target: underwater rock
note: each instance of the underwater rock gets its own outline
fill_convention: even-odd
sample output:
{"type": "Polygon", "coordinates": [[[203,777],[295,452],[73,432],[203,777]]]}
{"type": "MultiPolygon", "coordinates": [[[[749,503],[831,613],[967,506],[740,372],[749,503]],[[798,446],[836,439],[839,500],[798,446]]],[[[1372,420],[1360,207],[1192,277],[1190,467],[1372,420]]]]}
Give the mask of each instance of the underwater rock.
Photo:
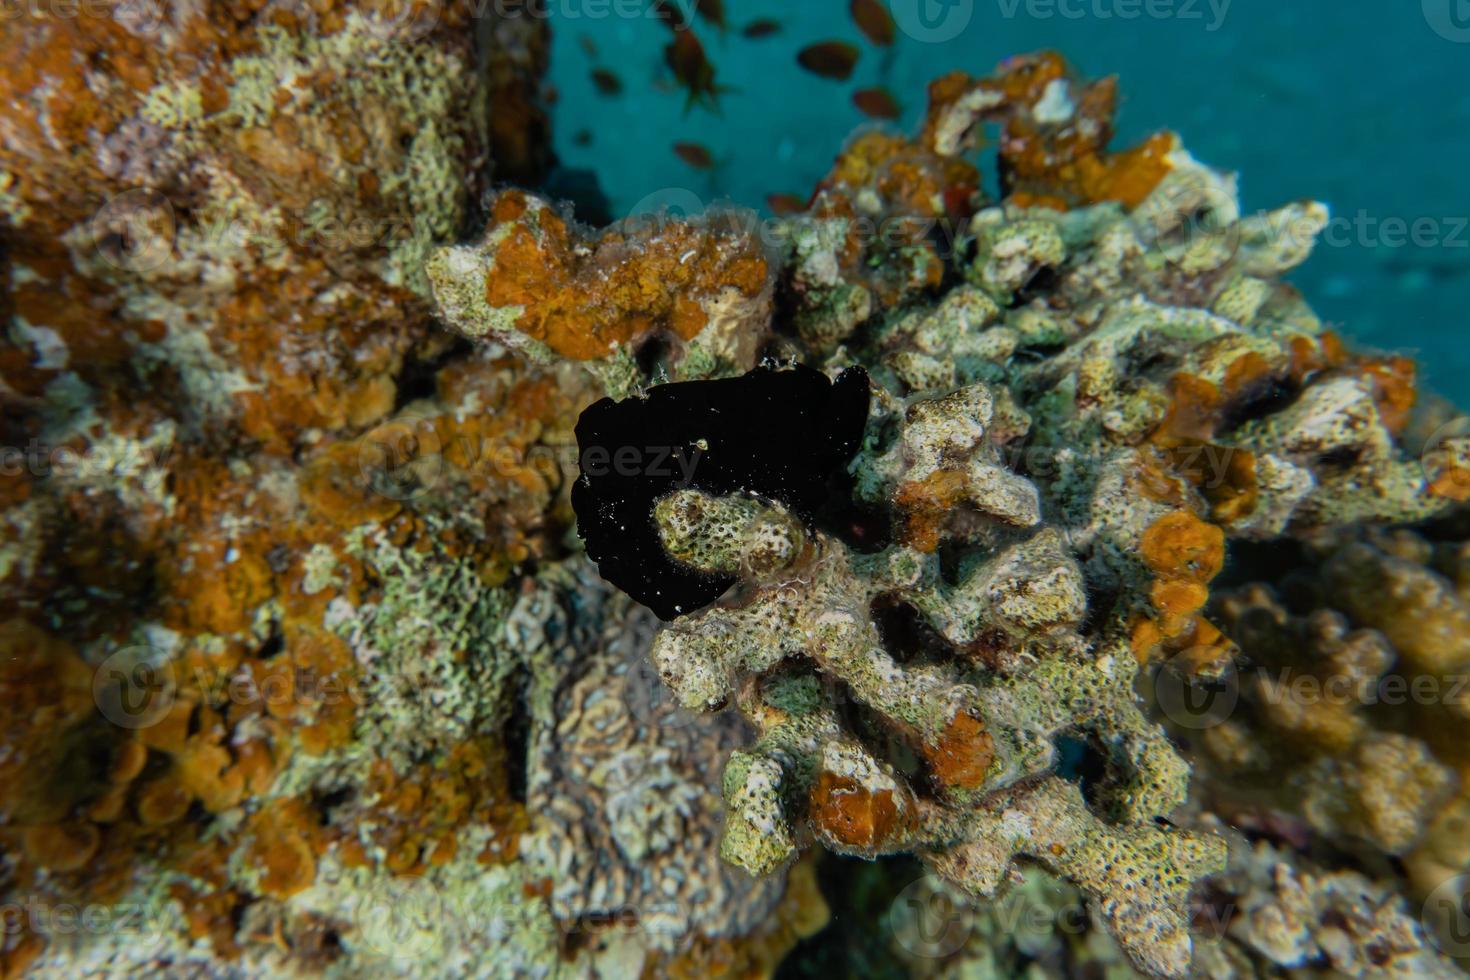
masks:
{"type": "Polygon", "coordinates": [[[731,570],[719,567],[695,568],[670,558],[662,546],[654,519],[655,504],[677,490],[696,489],[715,496],[742,492],[782,503],[808,524],[843,514],[842,469],[860,446],[868,405],[867,377],[860,369],[845,372],[834,381],[809,367],[797,366],[782,370],[763,367],[741,377],[655,386],[640,396],[617,402],[605,398],[586,409],[576,427],[581,473],[571,493],[580,533],[603,576],[666,620],[692,612],[714,601],[737,580],[731,570]]]}
{"type": "Polygon", "coordinates": [[[528,738],[526,805],[535,818],[521,848],[527,862],[545,872],[553,916],[572,927],[633,915],[650,956],[687,950],[693,936],[709,939],[741,937],[756,933],[782,901],[784,875],[757,881],[719,862],[719,763],[749,736],[743,722],[732,714],[698,718],[673,706],[648,664],[648,651],[658,620],[607,589],[584,564],[581,579],[570,590],[580,611],[573,616],[561,611],[571,583],[543,582],[539,591],[523,596],[513,617],[535,677],[527,697],[547,710],[535,712],[528,738]]]}

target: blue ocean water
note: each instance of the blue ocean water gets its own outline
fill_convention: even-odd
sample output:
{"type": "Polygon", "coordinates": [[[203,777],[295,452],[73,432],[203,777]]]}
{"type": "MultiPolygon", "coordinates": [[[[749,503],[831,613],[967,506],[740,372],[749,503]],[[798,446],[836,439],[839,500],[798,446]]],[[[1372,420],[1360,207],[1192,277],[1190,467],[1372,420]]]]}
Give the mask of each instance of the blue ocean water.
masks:
{"type": "MultiPolygon", "coordinates": [[[[652,16],[653,0],[545,0],[554,31],[555,143],[565,169],[594,172],[615,216],[627,213],[650,194],[680,192],[760,208],[769,193],[807,195],[855,127],[873,125],[850,102],[854,90],[884,84],[902,104],[905,132],[922,116],[927,82],[950,69],[983,74],[1008,55],[1044,48],[1060,50],[1088,77],[1117,74],[1122,94],[1118,146],[1161,128],[1174,128],[1197,159],[1240,174],[1244,205],[1253,210],[1307,197],[1326,202],[1337,220],[1310,262],[1291,276],[1321,315],[1362,344],[1417,353],[1432,386],[1470,405],[1470,343],[1465,342],[1470,279],[1470,0],[887,0],[901,28],[889,51],[870,45],[848,16],[848,0],[724,0],[728,33],[693,14],[690,19],[723,83],[738,90],[722,96],[719,115],[698,107],[686,113],[684,93],[672,85],[662,54],[671,34],[652,16]],[[863,52],[851,81],[820,79],[797,66],[796,52],[808,44],[831,39],[851,42],[863,52]],[[700,142],[716,157],[713,170],[695,170],[672,151],[674,142],[700,142]],[[761,40],[746,40],[739,28],[762,17],[780,21],[781,33],[761,40]],[[594,67],[614,72],[624,87],[620,95],[603,94],[591,78],[594,67]]],[[[668,0],[688,12],[695,0],[668,0]]]]}

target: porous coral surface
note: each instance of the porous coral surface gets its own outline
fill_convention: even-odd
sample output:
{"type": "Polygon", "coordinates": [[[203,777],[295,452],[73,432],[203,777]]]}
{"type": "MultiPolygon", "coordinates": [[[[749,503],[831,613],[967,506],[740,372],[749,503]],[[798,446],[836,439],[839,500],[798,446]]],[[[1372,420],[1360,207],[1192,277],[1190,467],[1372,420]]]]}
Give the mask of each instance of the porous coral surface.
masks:
{"type": "MultiPolygon", "coordinates": [[[[61,19],[29,10],[7,35],[0,175],[8,329],[0,359],[9,465],[0,479],[0,682],[8,707],[0,737],[0,886],[10,900],[0,972],[411,975],[765,975],[855,896],[820,892],[816,863],[915,854],[984,940],[921,952],[912,973],[1074,970],[1245,976],[1320,969],[1361,976],[1445,973],[1463,893],[1467,778],[1463,694],[1366,705],[1279,695],[1297,678],[1354,689],[1394,676],[1451,690],[1468,665],[1463,530],[1470,442],[1416,386],[1411,360],[1347,347],[1282,278],[1308,257],[1327,211],[1311,201],[1243,215],[1233,178],[1194,160],[1171,133],[1111,148],[1112,81],[1084,83],[1053,53],[1011,59],[989,76],[940,78],[917,137],[866,131],[844,148],[805,211],[765,226],[736,211],[643,215],[603,230],[582,227],[553,199],[489,182],[532,180],[546,157],[537,94],[545,21],[426,3],[170,6],[160,18],[61,19]],[[690,569],[737,580],[719,602],[663,625],[598,578],[571,533],[576,417],[598,397],[636,398],[652,384],[743,375],[762,361],[874,378],[865,439],[850,464],[854,525],[818,528],[772,498],[680,488],[651,505],[666,553],[690,569]],[[1096,925],[1010,937],[999,915],[1015,900],[1052,910],[1081,899],[1096,925]],[[985,126],[1000,131],[995,163],[976,165],[985,126]],[[109,918],[74,930],[57,913],[82,908],[109,918]],[[1224,711],[1196,710],[1204,689],[1235,695],[1224,711]]],[[[899,915],[888,936],[913,949],[899,915]]]]}

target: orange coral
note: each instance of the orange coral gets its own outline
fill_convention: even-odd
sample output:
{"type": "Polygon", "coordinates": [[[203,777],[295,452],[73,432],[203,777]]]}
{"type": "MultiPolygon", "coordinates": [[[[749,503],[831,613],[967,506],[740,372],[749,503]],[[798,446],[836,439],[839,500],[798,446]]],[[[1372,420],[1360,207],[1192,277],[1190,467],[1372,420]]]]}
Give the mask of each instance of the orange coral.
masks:
{"type": "Polygon", "coordinates": [[[1173,168],[1169,158],[1179,147],[1177,135],[1166,132],[1155,134],[1134,148],[1109,152],[1117,100],[1116,78],[1107,78],[1085,84],[1076,81],[1064,58],[1055,52],[1047,51],[1006,60],[992,76],[977,81],[957,72],[930,85],[931,104],[922,139],[935,146],[957,105],[974,93],[993,95],[995,103],[981,111],[982,118],[1002,122],[998,164],[1004,192],[1018,205],[1065,209],[1114,200],[1131,209],[1146,199],[1173,168]],[[1039,119],[1035,109],[1060,85],[1073,109],[1063,120],[1039,119]]]}
{"type": "Polygon", "coordinates": [[[930,554],[937,549],[943,531],[954,508],[965,496],[968,484],[965,474],[957,470],[939,470],[921,480],[908,482],[897,489],[894,499],[896,506],[904,517],[903,537],[906,543],[918,551],[930,554]]]}
{"type": "MultiPolygon", "coordinates": [[[[529,826],[523,805],[509,798],[506,753],[500,741],[478,740],[455,745],[440,764],[422,764],[409,773],[398,774],[385,759],[374,765],[365,792],[375,801],[361,821],[375,848],[385,855],[384,864],[395,873],[421,873],[430,865],[443,863],[455,856],[457,831],[472,824],[490,829],[485,848],[476,858],[483,864],[503,864],[514,860],[518,852],[518,837],[529,826]]],[[[344,841],[359,861],[368,859],[358,842],[344,841]]]]}
{"type": "Polygon", "coordinates": [[[28,857],[47,869],[58,872],[76,871],[86,865],[96,853],[101,841],[101,836],[97,828],[90,824],[75,824],[40,826],[29,829],[24,835],[23,846],[28,857]]]}
{"type": "Polygon", "coordinates": [[[272,898],[284,900],[306,888],[314,881],[316,873],[316,855],[325,847],[325,836],[315,815],[302,799],[293,798],[274,800],[253,815],[246,825],[247,845],[244,859],[259,872],[258,883],[261,893],[272,898]]]}
{"type": "Polygon", "coordinates": [[[493,307],[524,307],[516,328],[562,356],[577,360],[601,359],[620,346],[633,344],[661,329],[685,341],[694,338],[710,321],[705,305],[732,289],[752,301],[766,289],[769,268],[756,238],[735,230],[692,222],[649,219],[646,225],[609,229],[596,239],[586,240],[560,216],[544,208],[529,214],[529,200],[520,191],[507,191],[498,198],[491,212],[499,226],[508,225],[485,280],[485,299],[493,307]]]}
{"type": "Polygon", "coordinates": [[[982,721],[968,712],[959,712],[949,723],[934,743],[921,746],[936,779],[945,786],[963,789],[979,789],[984,783],[995,755],[994,741],[982,721]]]}
{"type": "MultiPolygon", "coordinates": [[[[0,149],[0,166],[16,180],[10,192],[26,205],[26,216],[8,243],[34,275],[14,290],[15,312],[55,329],[71,353],[68,366],[100,390],[113,390],[140,342],[158,343],[168,330],[157,320],[133,320],[128,331],[117,328],[127,289],[100,272],[75,268],[63,236],[88,225],[111,198],[156,207],[165,247],[187,239],[173,230],[217,236],[222,229],[205,224],[213,201],[233,193],[231,214],[269,208],[297,225],[283,233],[288,263],[232,259],[235,288],[210,304],[207,349],[252,382],[229,395],[241,430],[275,451],[287,451],[306,429],[368,424],[392,409],[395,377],[406,359],[433,343],[426,301],[382,276],[385,248],[405,238],[414,221],[406,182],[377,179],[409,170],[412,133],[384,133],[386,103],[368,103],[346,72],[314,71],[281,93],[271,125],[198,127],[191,168],[173,166],[174,151],[138,134],[168,129],[150,123],[150,91],[184,78],[197,80],[200,110],[217,114],[230,105],[233,59],[260,53],[263,16],[211,6],[182,17],[178,30],[134,33],[124,21],[99,10],[24,14],[7,34],[7,67],[0,90],[11,110],[9,137],[0,149]],[[369,228],[376,237],[360,243],[307,220],[322,205],[347,228],[369,228]],[[117,160],[152,155],[147,181],[117,160]]],[[[469,113],[442,120],[467,175],[453,209],[471,198],[488,137],[519,173],[534,174],[546,128],[534,98],[546,47],[545,23],[518,17],[502,41],[517,46],[513,57],[497,44],[474,45],[468,11],[457,4],[427,3],[432,44],[467,67],[452,83],[458,101],[492,89],[499,98],[492,134],[469,113]],[[529,124],[513,132],[504,126],[513,117],[529,124]],[[477,56],[489,59],[483,73],[475,72],[477,56]]],[[[369,13],[380,4],[350,5],[332,0],[277,20],[294,33],[328,37],[344,29],[349,12],[369,13]]],[[[163,407],[177,402],[184,388],[175,371],[165,369],[134,394],[163,407]]],[[[96,254],[125,266],[123,232],[99,221],[96,254]]],[[[199,276],[182,271],[175,277],[156,277],[148,288],[178,294],[200,290],[199,276]]],[[[26,387],[44,384],[58,372],[50,367],[29,371],[26,387]]]]}
{"type": "Polygon", "coordinates": [[[1204,522],[1187,510],[1176,510],[1158,519],[1145,530],[1140,542],[1140,557],[1155,577],[1149,593],[1155,616],[1135,618],[1131,642],[1136,656],[1143,661],[1162,646],[1172,651],[1187,650],[1200,670],[1218,668],[1231,647],[1211,624],[1199,615],[1209,598],[1208,583],[1222,570],[1225,556],[1225,535],[1220,527],[1204,522]]]}
{"type": "Polygon", "coordinates": [[[891,790],[870,791],[851,778],[823,771],[810,793],[810,809],[813,826],[832,840],[848,847],[877,853],[902,838],[907,828],[891,790]]]}
{"type": "Polygon", "coordinates": [[[844,280],[863,282],[880,303],[890,305],[917,291],[937,288],[942,280],[946,260],[936,243],[940,239],[955,240],[972,213],[981,178],[974,165],[956,156],[940,156],[921,143],[878,133],[867,133],[854,140],[837,159],[831,172],[822,182],[809,211],[816,218],[845,220],[848,238],[837,252],[844,280]],[[854,202],[859,192],[874,195],[879,204],[876,217],[868,205],[860,213],[854,202]]]}

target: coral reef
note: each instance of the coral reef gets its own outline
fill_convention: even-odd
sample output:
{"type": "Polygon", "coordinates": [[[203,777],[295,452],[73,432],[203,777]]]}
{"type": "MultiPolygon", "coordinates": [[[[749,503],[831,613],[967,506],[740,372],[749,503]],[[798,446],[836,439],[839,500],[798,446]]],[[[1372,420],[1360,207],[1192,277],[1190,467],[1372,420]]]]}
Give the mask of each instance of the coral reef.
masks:
{"type": "MultiPolygon", "coordinates": [[[[490,179],[532,179],[547,157],[539,92],[547,23],[502,4],[472,23],[468,5],[432,3],[167,5],[153,21],[104,4],[69,14],[28,8],[7,24],[4,88],[11,105],[0,155],[6,330],[0,351],[5,450],[0,498],[0,684],[10,699],[0,750],[0,887],[6,898],[3,975],[202,971],[221,975],[456,972],[487,962],[504,975],[545,975],[574,960],[583,938],[618,931],[612,963],[656,955],[688,969],[770,963],[826,917],[807,870],[751,888],[747,914],[722,920],[731,877],[675,854],[687,918],[633,927],[621,918],[631,903],[668,902],[668,876],[650,876],[640,891],[608,895],[597,882],[643,872],[644,853],[610,850],[552,899],[560,868],[530,862],[581,828],[532,826],[523,791],[532,648],[510,632],[528,617],[518,590],[534,570],[569,558],[575,418],[601,391],[573,366],[537,366],[456,340],[433,320],[426,256],[470,226],[490,179]],[[57,918],[84,910],[92,927],[57,918]]],[[[687,757],[718,731],[697,726],[667,745],[645,728],[641,751],[680,771],[701,803],[719,773],[687,757]]],[[[545,732],[537,719],[539,765],[561,771],[560,741],[591,753],[594,736],[545,732]]],[[[565,652],[535,661],[549,693],[575,665],[565,652]]],[[[608,806],[636,827],[645,796],[627,786],[608,806]]],[[[614,611],[577,608],[578,629],[595,638],[614,611]]],[[[602,671],[632,653],[622,646],[596,661],[602,671]]],[[[690,826],[715,814],[686,806],[690,826]]]]}
{"type": "Polygon", "coordinates": [[[940,78],[917,136],[860,132],[801,211],[760,230],[740,211],[650,212],[597,231],[537,192],[487,186],[533,179],[549,158],[539,98],[545,19],[440,2],[174,5],[153,19],[122,8],[71,19],[27,8],[8,32],[0,196],[7,333],[0,347],[5,453],[0,475],[0,892],[31,912],[5,926],[0,972],[406,975],[765,975],[829,919],[817,862],[915,855],[978,934],[915,972],[1440,975],[1451,969],[1409,910],[1466,879],[1469,592],[1462,505],[1470,495],[1470,440],[1420,391],[1407,358],[1349,348],[1282,278],[1307,258],[1328,214],[1312,201],[1244,215],[1232,179],[1194,160],[1172,133],[1112,149],[1113,81],[1082,82],[1052,53],[1010,59],[989,76],[940,78]],[[644,609],[597,576],[623,525],[581,553],[572,490],[601,505],[577,451],[593,420],[630,404],[674,447],[720,453],[718,472],[630,495],[633,531],[651,532],[662,566],[713,583],[699,608],[644,609]],[[705,438],[657,412],[749,378],[802,383],[851,405],[786,420],[750,411],[744,440],[705,438]],[[1055,912],[1083,901],[1095,924],[1009,935],[1000,916],[1011,901],[1055,912]],[[69,931],[48,914],[79,907],[133,918],[69,931]],[[986,126],[999,128],[993,200],[975,158],[986,126]],[[1183,710],[1198,687],[1235,696],[1220,712],[1183,710]],[[744,475],[778,452],[796,461],[766,484],[744,475]],[[1351,696],[1309,699],[1299,683],[1351,696]]]}
{"type": "Polygon", "coordinates": [[[585,363],[613,394],[629,395],[653,368],[661,369],[665,380],[702,378],[751,368],[771,318],[773,289],[769,263],[758,239],[739,223],[722,221],[718,214],[680,221],[660,211],[631,217],[597,235],[581,228],[547,201],[521,191],[505,191],[490,203],[491,221],[479,243],[441,249],[432,255],[426,270],[446,320],[458,332],[471,339],[497,341],[539,362],[561,358],[585,363]]]}
{"type": "Polygon", "coordinates": [[[1470,868],[1464,833],[1470,772],[1466,756],[1470,696],[1462,522],[1452,521],[1414,530],[1352,530],[1314,536],[1305,543],[1297,566],[1270,585],[1255,582],[1219,598],[1221,625],[1240,648],[1236,682],[1241,707],[1196,735],[1208,806],[1244,826],[1301,825],[1295,836],[1350,843],[1354,849],[1403,863],[1409,894],[1420,901],[1470,868]]]}
{"type": "MultiPolygon", "coordinates": [[[[444,349],[429,319],[423,260],[431,243],[458,235],[490,166],[498,111],[523,119],[534,113],[536,52],[546,46],[544,22],[521,16],[491,26],[494,41],[477,48],[466,7],[437,3],[220,8],[148,7],[157,18],[110,17],[103,5],[81,17],[27,9],[12,26],[10,66],[0,84],[12,107],[0,163],[9,183],[5,215],[13,309],[8,364],[38,369],[8,377],[8,397],[29,406],[77,401],[79,380],[95,401],[136,386],[150,395],[143,401],[188,425],[285,451],[316,430],[366,426],[391,413],[402,367],[444,349]],[[521,103],[488,100],[520,79],[521,103]]],[[[507,166],[524,171],[530,162],[512,159],[507,166]]]]}
{"type": "MultiPolygon", "coordinates": [[[[1271,845],[1232,836],[1230,868],[1213,877],[1190,908],[1198,936],[1194,976],[1223,980],[1264,975],[1303,977],[1329,975],[1349,977],[1398,976],[1449,978],[1463,975],[1433,945],[1408,904],[1385,882],[1376,882],[1352,870],[1326,871],[1271,845]]],[[[1108,936],[1088,927],[1077,890],[1032,869],[999,903],[979,902],[938,877],[928,876],[912,882],[888,911],[889,942],[909,975],[921,977],[1015,976],[1063,977],[1094,974],[1120,978],[1140,976],[1108,936]]]]}
{"type": "MultiPolygon", "coordinates": [[[[781,867],[812,842],[860,858],[918,851],[938,873],[976,895],[996,895],[1015,856],[1033,859],[1075,883],[1137,968],[1179,976],[1190,964],[1185,905],[1192,884],[1224,866],[1222,841],[1155,824],[1184,801],[1190,768],[1133,700],[1136,673],[1157,693],[1159,660],[1191,686],[1228,681],[1238,648],[1209,618],[1210,584],[1224,569],[1231,542],[1307,537],[1362,525],[1429,521],[1454,509],[1462,439],[1446,439],[1421,458],[1409,434],[1417,399],[1411,361],[1349,350],[1279,277],[1307,258],[1327,211],[1309,201],[1257,216],[1242,215],[1232,180],[1198,163],[1168,134],[1129,152],[1107,150],[1112,86],[1076,83],[1052,55],[1008,61],[991,79],[941,79],[919,138],[858,137],[803,214],[790,219],[783,293],[791,297],[792,350],[830,370],[861,363],[876,374],[868,442],[851,467],[859,499],[891,517],[891,542],[882,548],[815,529],[775,500],[675,489],[654,507],[666,552],[696,571],[739,579],[719,604],[667,625],[654,643],[655,666],[688,709],[740,708],[760,734],[726,764],[724,858],[759,874],[781,867]],[[1002,201],[985,202],[962,159],[984,122],[1001,122],[1002,201]],[[1078,741],[1096,760],[1082,791],[1067,781],[1063,748],[1078,741]],[[909,221],[923,229],[923,243],[898,256],[884,223],[909,221]],[[964,220],[951,255],[936,250],[935,222],[964,220]]],[[[1400,732],[1365,739],[1316,775],[1322,790],[1300,802],[1327,833],[1407,843],[1458,785],[1458,776],[1400,732]]],[[[1383,571],[1342,559],[1326,565],[1323,578],[1369,603],[1444,609],[1443,587],[1389,583],[1383,571]]],[[[1450,655],[1462,630],[1449,610],[1426,646],[1450,655]]],[[[1243,735],[1242,749],[1271,742],[1243,735]]]]}
{"type": "Polygon", "coordinates": [[[985,430],[992,416],[989,390],[979,385],[907,405],[894,446],[867,461],[901,510],[906,489],[942,475],[963,479],[951,507],[963,501],[991,522],[975,530],[993,545],[972,558],[957,584],[944,582],[938,557],[901,544],[865,556],[824,535],[811,535],[780,506],[686,490],[666,496],[655,509],[665,546],[674,558],[711,573],[739,575],[740,585],[733,599],[670,625],[654,642],[653,661],[683,706],[708,710],[735,701],[760,731],[754,746],[733,755],[725,773],[727,822],[722,855],[759,875],[779,868],[809,839],[860,857],[922,849],[930,863],[979,894],[993,894],[1018,854],[1044,862],[1084,886],[1126,950],[1153,973],[1180,974],[1190,959],[1182,907],[1191,884],[1224,860],[1213,841],[1162,831],[1151,822],[1183,802],[1186,768],[1135,705],[1132,684],[1137,665],[1120,630],[1113,643],[1091,646],[1074,631],[1087,612],[1082,573],[1054,530],[1038,527],[1037,492],[1024,479],[996,467],[985,430]],[[1093,739],[1111,759],[1111,779],[1094,790],[1113,823],[1095,817],[1078,789],[1050,775],[1062,733],[1093,739]],[[932,630],[961,655],[902,664],[887,650],[874,609],[880,602],[919,614],[911,628],[932,630]],[[906,774],[845,727],[839,714],[840,693],[867,711],[874,738],[896,737],[923,760],[906,774]]]}

